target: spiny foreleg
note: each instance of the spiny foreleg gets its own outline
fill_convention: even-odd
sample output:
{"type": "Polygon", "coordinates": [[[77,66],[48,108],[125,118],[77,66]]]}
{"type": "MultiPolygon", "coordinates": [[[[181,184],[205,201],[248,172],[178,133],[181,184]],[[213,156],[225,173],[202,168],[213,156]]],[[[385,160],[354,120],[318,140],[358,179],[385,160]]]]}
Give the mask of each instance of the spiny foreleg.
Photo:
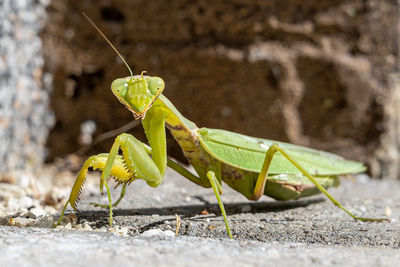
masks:
{"type": "MultiPolygon", "coordinates": [[[[83,166],[76,180],[70,195],[69,199],[64,207],[59,220],[60,223],[68,203],[72,206],[74,210],[77,210],[76,205],[85,179],[89,168],[98,169],[102,170],[102,173],[100,183],[100,192],[103,193],[103,187],[106,187],[109,203],[109,219],[110,227],[112,224],[112,209],[113,205],[111,201],[111,195],[107,180],[110,175],[114,176],[117,182],[126,184],[131,182],[136,179],[142,179],[146,181],[148,185],[155,187],[162,183],[163,177],[159,168],[146,151],[144,144],[131,135],[125,133],[118,136],[115,140],[109,154],[101,154],[88,159],[83,166]],[[121,149],[123,155],[117,155],[121,149]]],[[[121,196],[117,202],[122,198],[121,196]]]]}
{"type": "MultiPolygon", "coordinates": [[[[69,198],[64,207],[58,222],[60,224],[68,204],[70,204],[73,209],[78,212],[78,208],[77,206],[83,186],[87,176],[88,171],[91,167],[94,170],[98,169],[102,171],[104,170],[109,154],[104,153],[98,155],[92,156],[86,160],[81,169],[76,179],[70,194],[69,198]]],[[[111,174],[118,183],[128,184],[134,180],[135,178],[134,172],[130,171],[127,167],[121,155],[117,155],[114,163],[111,169],[111,174]]]]}

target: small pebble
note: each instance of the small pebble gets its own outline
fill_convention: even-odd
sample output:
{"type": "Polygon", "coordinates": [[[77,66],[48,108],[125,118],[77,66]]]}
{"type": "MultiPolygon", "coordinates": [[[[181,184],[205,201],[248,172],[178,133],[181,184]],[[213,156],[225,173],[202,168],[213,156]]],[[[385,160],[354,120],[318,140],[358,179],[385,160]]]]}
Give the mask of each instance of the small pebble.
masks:
{"type": "Polygon", "coordinates": [[[84,223],[83,226],[83,230],[90,231],[94,230],[91,228],[91,227],[88,223],[84,223]]]}
{"type": "Polygon", "coordinates": [[[76,214],[74,213],[69,213],[71,214],[64,215],[64,217],[62,219],[62,223],[76,223],[78,219],[76,214]]]}
{"type": "Polygon", "coordinates": [[[388,206],[386,206],[385,209],[385,214],[386,216],[390,216],[392,213],[392,211],[390,207],[388,206]]]}
{"type": "Polygon", "coordinates": [[[44,211],[45,209],[46,214],[54,214],[58,212],[54,207],[46,205],[44,211]]]}
{"type": "Polygon", "coordinates": [[[11,218],[9,222],[10,226],[14,226],[23,227],[32,226],[34,224],[35,220],[30,218],[18,217],[16,218],[11,218]]]}
{"type": "Polygon", "coordinates": [[[17,182],[19,186],[23,188],[27,188],[28,187],[30,183],[30,179],[29,175],[25,174],[22,174],[18,176],[17,182]]]}
{"type": "Polygon", "coordinates": [[[19,202],[18,200],[20,206],[27,208],[31,207],[33,204],[33,199],[27,196],[25,196],[21,198],[20,197],[19,202]]]}
{"type": "Polygon", "coordinates": [[[141,236],[146,237],[158,236],[162,236],[175,237],[175,233],[174,232],[170,230],[166,230],[164,231],[160,229],[149,229],[151,230],[144,231],[141,235],[141,236]]]}
{"type": "Polygon", "coordinates": [[[6,206],[8,210],[13,211],[17,210],[21,205],[20,204],[17,198],[11,197],[13,198],[8,199],[6,206]]]}
{"type": "Polygon", "coordinates": [[[205,215],[209,215],[209,212],[206,210],[204,210],[200,212],[202,213],[200,214],[205,215]]]}
{"type": "Polygon", "coordinates": [[[52,215],[45,215],[41,217],[36,221],[34,226],[39,227],[48,228],[52,228],[53,226],[54,219],[52,215]]]}
{"type": "Polygon", "coordinates": [[[58,203],[57,198],[56,198],[54,193],[52,192],[47,192],[45,196],[43,201],[46,206],[46,207],[51,206],[56,206],[58,203]]]}
{"type": "Polygon", "coordinates": [[[0,190],[2,193],[3,194],[7,192],[10,196],[19,198],[25,196],[25,191],[18,186],[17,185],[11,184],[0,183],[0,190]]]}
{"type": "Polygon", "coordinates": [[[109,229],[109,232],[115,233],[122,236],[128,236],[129,228],[127,227],[113,227],[109,229]]]}
{"type": "Polygon", "coordinates": [[[99,228],[95,228],[94,231],[101,232],[106,232],[109,230],[107,228],[103,227],[99,228]]]}
{"type": "Polygon", "coordinates": [[[45,210],[44,210],[40,208],[36,207],[31,209],[30,208],[28,215],[31,218],[35,219],[41,216],[44,216],[46,214],[45,210]]]}
{"type": "Polygon", "coordinates": [[[14,176],[9,174],[2,174],[4,175],[0,176],[0,183],[15,184],[16,182],[16,180],[14,176]]]}
{"type": "Polygon", "coordinates": [[[76,224],[78,225],[74,225],[73,228],[77,230],[83,230],[83,228],[81,224],[76,224]]]}
{"type": "Polygon", "coordinates": [[[250,212],[251,210],[251,205],[245,205],[241,207],[241,212],[246,213],[250,212]]]}

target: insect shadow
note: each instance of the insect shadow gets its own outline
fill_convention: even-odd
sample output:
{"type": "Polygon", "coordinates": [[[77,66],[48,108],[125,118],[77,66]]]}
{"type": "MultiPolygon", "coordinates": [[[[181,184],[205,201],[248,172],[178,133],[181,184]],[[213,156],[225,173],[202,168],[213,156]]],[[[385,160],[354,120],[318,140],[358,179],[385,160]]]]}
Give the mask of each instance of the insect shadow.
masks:
{"type": "MultiPolygon", "coordinates": [[[[159,208],[120,209],[113,210],[116,221],[119,221],[118,217],[141,216],[152,216],[155,214],[162,217],[162,216],[173,217],[177,214],[183,219],[198,220],[203,220],[206,218],[212,218],[220,216],[221,211],[220,210],[218,204],[211,204],[204,200],[205,204],[195,205],[190,205],[170,206],[159,208]]],[[[228,214],[232,215],[244,213],[253,213],[251,214],[262,213],[277,212],[289,210],[307,206],[325,201],[322,197],[313,199],[279,202],[275,201],[257,202],[244,202],[225,204],[225,208],[228,214]]],[[[96,222],[96,226],[107,225],[109,216],[108,212],[105,208],[104,210],[90,210],[78,212],[80,220],[84,219],[90,222],[96,222]]],[[[155,222],[150,223],[153,226],[163,224],[165,220],[172,220],[169,218],[160,218],[155,222]]]]}

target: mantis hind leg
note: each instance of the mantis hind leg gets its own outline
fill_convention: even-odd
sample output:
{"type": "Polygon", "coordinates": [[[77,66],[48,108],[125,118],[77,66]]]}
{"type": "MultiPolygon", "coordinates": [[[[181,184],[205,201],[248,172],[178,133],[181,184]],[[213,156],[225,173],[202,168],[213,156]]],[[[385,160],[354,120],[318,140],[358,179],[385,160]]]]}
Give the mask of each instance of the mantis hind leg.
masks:
{"type": "Polygon", "coordinates": [[[256,185],[254,190],[253,199],[256,200],[260,198],[263,195],[267,178],[268,178],[268,171],[273,157],[276,152],[279,152],[299,170],[305,176],[333,203],[353,218],[353,219],[363,221],[377,221],[375,222],[390,221],[385,218],[370,218],[360,217],[356,216],[341,205],[332,195],[328,193],[326,189],[319,184],[306,170],[302,167],[288,154],[277,144],[272,144],[267,151],[261,171],[258,177],[256,185]]]}

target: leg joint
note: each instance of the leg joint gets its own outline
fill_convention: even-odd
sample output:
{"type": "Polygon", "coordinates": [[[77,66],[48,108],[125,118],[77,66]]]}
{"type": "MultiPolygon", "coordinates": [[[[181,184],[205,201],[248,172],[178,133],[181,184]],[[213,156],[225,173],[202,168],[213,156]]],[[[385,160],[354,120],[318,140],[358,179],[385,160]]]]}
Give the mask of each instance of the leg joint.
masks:
{"type": "Polygon", "coordinates": [[[275,143],[274,143],[268,148],[271,150],[275,152],[276,151],[278,151],[280,147],[279,144],[275,143]]]}

